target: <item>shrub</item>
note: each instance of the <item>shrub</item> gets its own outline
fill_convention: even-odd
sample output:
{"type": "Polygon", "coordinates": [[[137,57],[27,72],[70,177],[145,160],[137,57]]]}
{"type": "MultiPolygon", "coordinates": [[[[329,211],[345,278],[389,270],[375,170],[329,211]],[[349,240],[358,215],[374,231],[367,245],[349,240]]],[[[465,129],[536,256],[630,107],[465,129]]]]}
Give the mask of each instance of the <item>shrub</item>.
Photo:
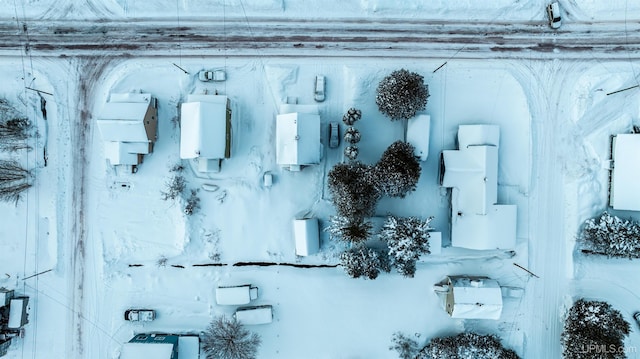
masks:
{"type": "Polygon", "coordinates": [[[180,197],[183,193],[186,187],[186,182],[183,176],[179,175],[174,175],[169,181],[165,183],[165,190],[161,192],[161,198],[166,201],[167,200],[174,200],[180,197]]]}
{"type": "Polygon", "coordinates": [[[344,138],[345,142],[347,142],[351,144],[355,144],[359,142],[361,140],[361,136],[360,131],[353,127],[348,127],[346,131],[345,130],[344,138]]]}
{"type": "Polygon", "coordinates": [[[376,99],[376,103],[381,113],[393,120],[408,119],[416,115],[418,111],[424,110],[429,96],[428,86],[424,84],[424,79],[421,75],[403,69],[394,71],[380,82],[377,88],[376,99]]]}
{"type": "Polygon", "coordinates": [[[239,322],[235,318],[230,320],[223,316],[218,316],[212,322],[208,328],[204,333],[202,339],[202,347],[206,354],[206,359],[252,359],[256,358],[258,349],[261,343],[261,339],[258,334],[249,331],[239,322]]]}
{"type": "Polygon", "coordinates": [[[418,343],[413,339],[399,332],[397,332],[392,335],[391,343],[393,344],[389,348],[389,350],[393,350],[397,352],[400,359],[414,359],[418,351],[418,343]]]}
{"type": "Polygon", "coordinates": [[[359,150],[357,146],[353,145],[345,147],[344,152],[345,157],[350,160],[356,160],[357,157],[359,153],[359,150]]]}
{"type": "Polygon", "coordinates": [[[343,121],[347,126],[351,126],[356,122],[361,119],[361,111],[357,109],[351,107],[343,117],[343,121]]]}
{"type": "Polygon", "coordinates": [[[184,213],[187,215],[191,215],[200,208],[200,199],[197,195],[197,190],[191,189],[189,198],[186,199],[186,201],[184,209],[184,213]]]}

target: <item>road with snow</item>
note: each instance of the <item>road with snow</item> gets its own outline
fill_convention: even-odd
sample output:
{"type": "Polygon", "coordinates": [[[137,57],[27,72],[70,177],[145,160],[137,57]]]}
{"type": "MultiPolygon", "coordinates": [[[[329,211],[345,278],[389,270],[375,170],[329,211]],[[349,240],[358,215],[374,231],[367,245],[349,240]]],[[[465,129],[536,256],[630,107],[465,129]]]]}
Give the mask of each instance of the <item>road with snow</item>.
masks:
{"type": "Polygon", "coordinates": [[[7,53],[20,53],[26,50],[32,56],[163,56],[214,54],[239,55],[317,56],[368,56],[444,58],[455,56],[467,58],[527,58],[533,55],[548,58],[570,59],[587,57],[613,59],[636,59],[640,57],[640,24],[632,22],[572,23],[555,32],[542,22],[499,23],[495,22],[466,22],[406,20],[309,20],[253,19],[249,22],[243,19],[181,21],[177,25],[175,20],[105,20],[93,22],[34,20],[0,23],[0,51],[7,53]]]}

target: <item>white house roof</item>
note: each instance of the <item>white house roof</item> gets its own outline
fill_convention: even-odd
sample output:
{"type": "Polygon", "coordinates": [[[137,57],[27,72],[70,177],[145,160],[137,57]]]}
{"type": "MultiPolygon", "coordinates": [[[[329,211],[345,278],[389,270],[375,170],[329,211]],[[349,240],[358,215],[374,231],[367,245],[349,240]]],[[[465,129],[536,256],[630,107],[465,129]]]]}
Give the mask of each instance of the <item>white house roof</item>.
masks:
{"type": "Polygon", "coordinates": [[[406,138],[407,142],[413,145],[415,149],[414,154],[419,157],[420,157],[421,161],[425,161],[428,157],[430,140],[430,115],[419,115],[408,120],[406,138]]]}
{"type": "Polygon", "coordinates": [[[470,277],[449,277],[453,298],[453,308],[449,308],[451,317],[455,318],[472,319],[499,319],[502,311],[502,293],[499,285],[497,281],[488,278],[470,277]]]}
{"type": "Polygon", "coordinates": [[[236,286],[216,287],[216,303],[219,305],[239,305],[248,304],[251,300],[250,289],[251,291],[250,285],[239,285],[241,286],[236,286]]]}
{"type": "Polygon", "coordinates": [[[178,340],[178,359],[199,359],[199,338],[196,336],[180,336],[178,340]]]}
{"type": "Polygon", "coordinates": [[[481,250],[514,248],[516,240],[516,223],[517,207],[508,205],[497,205],[498,144],[499,140],[499,127],[492,125],[464,125],[459,127],[458,139],[460,146],[459,150],[443,151],[442,158],[444,165],[444,171],[442,179],[442,186],[452,188],[451,202],[452,214],[452,246],[481,250]]]}
{"type": "Polygon", "coordinates": [[[283,165],[303,165],[316,164],[320,162],[320,116],[316,114],[296,113],[290,113],[286,114],[278,114],[276,120],[276,159],[278,164],[283,165]]]}
{"type": "Polygon", "coordinates": [[[135,165],[139,164],[138,154],[149,154],[149,144],[145,142],[144,143],[138,142],[105,142],[105,156],[112,165],[135,165]]]}
{"type": "Polygon", "coordinates": [[[136,142],[149,142],[144,125],[144,118],[151,104],[151,94],[133,93],[117,94],[115,93],[110,96],[110,101],[105,104],[97,122],[103,141],[136,142]]]}
{"type": "Polygon", "coordinates": [[[640,191],[638,191],[638,178],[640,178],[640,134],[618,134],[613,139],[613,151],[612,156],[614,163],[611,179],[611,187],[610,204],[614,209],[640,211],[640,191]]]}
{"type": "Polygon", "coordinates": [[[8,319],[7,327],[11,329],[16,329],[21,327],[23,323],[24,307],[24,302],[26,299],[19,298],[17,299],[11,299],[10,304],[9,318],[8,319]]]}
{"type": "Polygon", "coordinates": [[[308,219],[293,219],[293,225],[295,241],[295,249],[296,255],[303,256],[311,255],[317,253],[319,249],[319,239],[318,218],[312,218],[308,219]]]}
{"type": "Polygon", "coordinates": [[[199,157],[213,159],[220,159],[225,158],[227,142],[227,126],[226,115],[227,111],[226,100],[226,96],[222,96],[226,101],[217,103],[200,101],[183,103],[181,107],[181,112],[180,157],[184,159],[197,158],[199,157]]]}
{"type": "Polygon", "coordinates": [[[123,346],[122,351],[120,355],[120,359],[171,359],[173,349],[173,345],[169,343],[125,343],[123,346]]]}

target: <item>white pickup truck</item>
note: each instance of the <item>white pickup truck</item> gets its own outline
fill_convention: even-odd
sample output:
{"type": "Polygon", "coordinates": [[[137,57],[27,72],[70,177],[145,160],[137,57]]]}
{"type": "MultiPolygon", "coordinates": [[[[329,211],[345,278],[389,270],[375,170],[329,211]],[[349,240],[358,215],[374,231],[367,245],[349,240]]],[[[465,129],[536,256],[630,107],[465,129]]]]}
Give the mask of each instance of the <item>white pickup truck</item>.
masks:
{"type": "Polygon", "coordinates": [[[125,320],[131,321],[142,322],[147,322],[155,320],[155,311],[147,309],[129,309],[125,311],[124,316],[125,320]]]}

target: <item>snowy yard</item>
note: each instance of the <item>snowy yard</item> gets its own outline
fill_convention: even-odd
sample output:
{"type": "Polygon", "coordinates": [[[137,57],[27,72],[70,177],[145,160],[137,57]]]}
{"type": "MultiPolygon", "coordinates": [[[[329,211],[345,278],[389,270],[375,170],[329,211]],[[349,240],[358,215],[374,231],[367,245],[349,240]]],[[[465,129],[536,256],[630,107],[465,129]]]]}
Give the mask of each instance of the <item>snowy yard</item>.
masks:
{"type": "MultiPolygon", "coordinates": [[[[35,124],[39,136],[31,141],[32,151],[0,152],[0,159],[13,159],[34,172],[34,185],[17,204],[0,202],[0,285],[31,297],[25,337],[14,342],[6,358],[68,357],[118,359],[123,344],[140,332],[201,333],[218,314],[232,315],[236,306],[216,305],[216,286],[250,284],[259,287],[259,297],[250,305],[272,305],[273,323],[249,327],[263,338],[258,358],[398,358],[389,348],[392,333],[399,331],[414,337],[422,347],[433,338],[468,331],[496,335],[523,358],[561,358],[560,334],[566,309],[579,297],[608,301],[631,323],[632,331],[626,342],[629,358],[640,358],[640,339],[632,314],[640,309],[640,287],[630,281],[639,261],[585,256],[574,249],[580,225],[608,208],[610,135],[628,132],[640,123],[639,89],[612,93],[636,85],[639,68],[630,61],[595,60],[586,53],[581,61],[550,59],[538,53],[524,54],[522,59],[482,60],[451,58],[342,57],[234,55],[233,50],[197,56],[146,57],[79,60],[63,57],[3,56],[0,60],[0,77],[4,85],[0,93],[35,124]],[[350,279],[337,264],[345,244],[330,238],[325,229],[335,212],[327,186],[327,173],[343,159],[344,140],[338,148],[329,148],[329,121],[339,122],[350,107],[362,110],[359,161],[373,165],[392,142],[405,139],[404,121],[392,122],[380,113],[375,102],[376,86],[388,73],[401,68],[422,74],[431,94],[423,114],[431,115],[429,158],[421,164],[421,176],[415,191],[403,198],[383,197],[376,207],[376,217],[399,216],[435,217],[430,225],[443,234],[443,253],[420,258],[415,278],[406,278],[392,270],[374,280],[350,279]],[[498,203],[517,205],[517,244],[513,250],[475,251],[451,247],[451,197],[439,183],[439,154],[455,148],[459,124],[494,124],[500,127],[498,203]],[[105,158],[104,142],[95,123],[111,93],[146,92],[158,99],[158,140],[135,174],[111,166],[105,158]],[[220,173],[199,173],[194,162],[180,159],[180,106],[190,93],[228,95],[232,111],[231,157],[222,161],[220,173]],[[449,275],[487,275],[507,287],[524,288],[523,298],[506,298],[499,321],[450,319],[432,286],[449,275]],[[302,105],[318,105],[321,122],[321,162],[293,173],[276,164],[276,116],[287,97],[302,105]],[[319,254],[296,257],[292,219],[318,217],[321,229],[319,254]],[[201,206],[193,215],[185,215],[180,202],[161,198],[174,175],[184,176],[187,189],[196,190],[201,206]],[[130,308],[156,309],[157,318],[148,324],[123,321],[123,312],[130,308]],[[199,70],[224,69],[228,78],[223,82],[199,82],[199,70]],[[315,75],[326,76],[326,101],[314,102],[313,89],[315,75]],[[265,171],[273,174],[273,186],[262,183],[265,171]],[[41,109],[41,98],[46,99],[46,119],[41,109]],[[537,278],[513,264],[530,269],[537,278]]],[[[414,18],[416,12],[425,13],[421,19],[471,19],[479,21],[545,21],[541,2],[501,0],[488,7],[468,1],[427,5],[411,0],[404,7],[376,0],[336,2],[354,18],[414,18]]],[[[98,12],[118,19],[175,16],[176,4],[168,2],[105,1],[91,4],[92,10],[65,1],[58,7],[48,0],[27,2],[15,11],[0,10],[4,18],[57,17],[65,7],[73,19],[94,18],[98,12]]],[[[224,8],[227,16],[243,17],[297,15],[307,12],[301,5],[278,0],[254,0],[246,8],[242,1],[183,1],[176,10],[185,18],[224,8]]],[[[640,6],[617,0],[606,6],[592,1],[582,4],[564,3],[568,30],[572,21],[624,21],[640,18],[640,6]]],[[[640,220],[640,212],[609,210],[613,215],[640,220]]],[[[336,18],[331,8],[316,6],[318,17],[336,18]]]]}

